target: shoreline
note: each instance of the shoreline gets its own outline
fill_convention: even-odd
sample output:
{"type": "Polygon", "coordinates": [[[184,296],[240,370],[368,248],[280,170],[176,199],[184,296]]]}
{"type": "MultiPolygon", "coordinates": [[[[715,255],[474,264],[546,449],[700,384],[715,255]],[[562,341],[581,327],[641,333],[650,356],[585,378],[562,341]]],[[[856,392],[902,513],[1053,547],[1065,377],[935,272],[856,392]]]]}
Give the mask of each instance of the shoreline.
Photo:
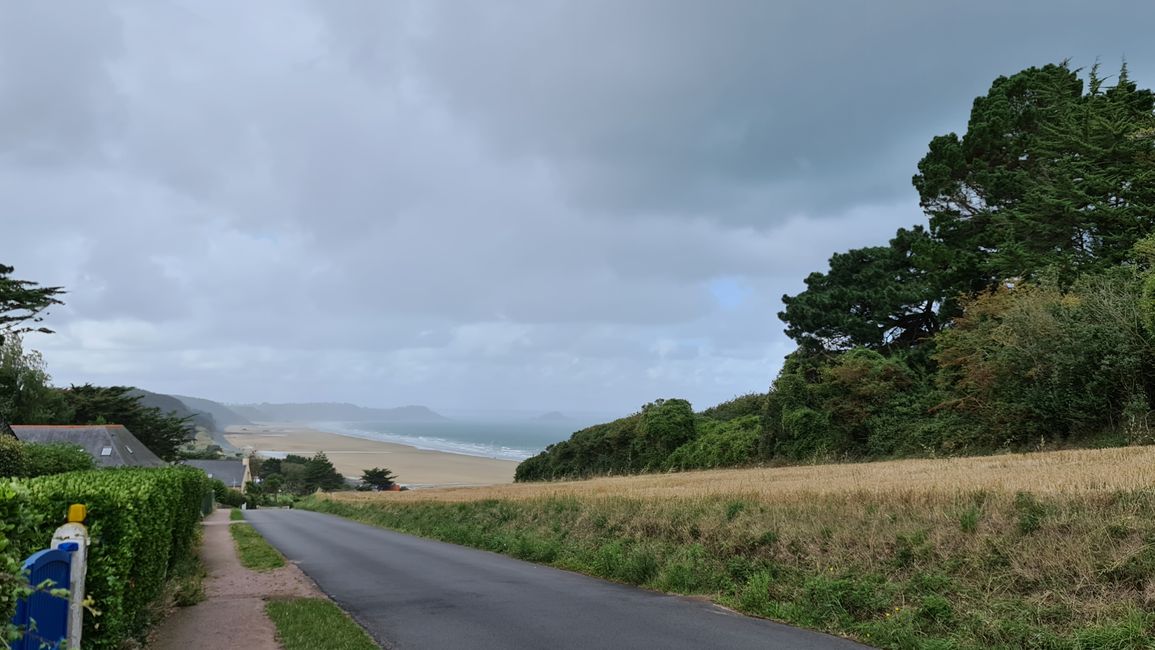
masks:
{"type": "Polygon", "coordinates": [[[237,449],[251,449],[256,453],[291,453],[308,457],[322,450],[341,474],[350,478],[359,478],[364,468],[385,467],[397,475],[399,483],[411,487],[443,487],[489,485],[511,483],[518,461],[508,460],[418,448],[414,446],[315,429],[304,425],[264,423],[260,424],[228,426],[223,435],[237,449]]]}

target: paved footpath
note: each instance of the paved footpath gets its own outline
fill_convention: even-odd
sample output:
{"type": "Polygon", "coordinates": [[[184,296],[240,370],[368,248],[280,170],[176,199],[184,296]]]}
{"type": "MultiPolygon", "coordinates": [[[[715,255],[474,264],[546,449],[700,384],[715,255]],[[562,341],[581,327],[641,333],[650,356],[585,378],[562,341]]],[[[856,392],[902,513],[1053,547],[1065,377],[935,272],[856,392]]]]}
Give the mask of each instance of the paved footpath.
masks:
{"type": "Polygon", "coordinates": [[[291,563],[282,568],[266,572],[256,572],[243,567],[237,557],[234,543],[229,532],[229,509],[218,509],[205,518],[200,556],[208,574],[205,580],[205,601],[191,607],[179,608],[163,621],[154,632],[149,647],[153,650],[217,650],[227,648],[243,648],[247,650],[278,650],[280,646],[275,639],[275,629],[265,612],[265,600],[270,597],[323,597],[313,582],[291,563]]]}
{"type": "Polygon", "coordinates": [[[323,514],[298,510],[258,510],[247,513],[252,525],[300,567],[387,648],[402,650],[553,650],[622,649],[700,650],[713,648],[739,650],[847,650],[866,647],[847,640],[741,615],[700,600],[643,590],[486,552],[406,535],[323,514]]]}

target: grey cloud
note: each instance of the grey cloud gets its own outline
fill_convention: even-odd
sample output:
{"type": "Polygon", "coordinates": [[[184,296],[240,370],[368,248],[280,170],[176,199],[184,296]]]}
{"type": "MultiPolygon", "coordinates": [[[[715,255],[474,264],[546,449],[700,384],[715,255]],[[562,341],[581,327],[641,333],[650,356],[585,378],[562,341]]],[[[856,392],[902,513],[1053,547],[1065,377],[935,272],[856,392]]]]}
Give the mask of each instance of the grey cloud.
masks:
{"type": "Polygon", "coordinates": [[[1131,3],[956,3],[560,1],[556,2],[219,2],[75,4],[67,13],[40,3],[6,3],[0,30],[0,259],[25,277],[68,287],[67,305],[51,314],[56,336],[34,338],[59,382],[135,383],[154,389],[237,401],[338,399],[385,405],[418,401],[449,408],[576,408],[625,411],[657,396],[686,396],[700,406],[766,386],[791,347],[775,317],[782,293],[792,293],[837,250],[880,243],[921,216],[908,179],[932,134],[962,129],[971,100],[997,75],[1070,56],[1080,65],[1126,55],[1140,84],[1155,85],[1155,54],[1144,28],[1154,10],[1131,3]],[[720,299],[719,282],[741,288],[720,299]]]}

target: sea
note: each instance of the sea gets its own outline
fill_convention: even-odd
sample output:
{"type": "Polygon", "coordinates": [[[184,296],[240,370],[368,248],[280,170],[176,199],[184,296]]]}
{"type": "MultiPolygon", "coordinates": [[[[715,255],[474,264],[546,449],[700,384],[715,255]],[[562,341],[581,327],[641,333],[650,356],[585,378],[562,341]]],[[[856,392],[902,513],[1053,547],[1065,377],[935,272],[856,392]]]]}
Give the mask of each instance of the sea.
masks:
{"type": "Polygon", "coordinates": [[[572,420],[487,421],[454,419],[446,421],[401,423],[357,422],[316,422],[309,425],[315,429],[366,439],[407,445],[421,449],[480,457],[520,461],[535,455],[551,444],[569,438],[572,433],[593,423],[572,420]]]}

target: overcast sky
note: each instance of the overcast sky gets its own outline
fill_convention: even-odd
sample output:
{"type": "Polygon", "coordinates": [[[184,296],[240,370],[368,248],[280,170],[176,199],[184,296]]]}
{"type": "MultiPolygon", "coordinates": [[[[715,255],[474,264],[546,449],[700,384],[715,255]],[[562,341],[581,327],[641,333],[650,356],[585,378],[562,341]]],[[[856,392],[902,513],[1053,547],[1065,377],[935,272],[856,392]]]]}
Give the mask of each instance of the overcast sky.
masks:
{"type": "Polygon", "coordinates": [[[887,1],[707,0],[355,1],[36,2],[3,0],[0,11],[0,262],[16,266],[18,277],[67,287],[67,303],[48,318],[57,334],[27,341],[44,353],[56,383],[126,384],[232,402],[340,400],[380,406],[420,403],[438,409],[509,409],[628,412],[657,397],[686,397],[700,409],[735,395],[765,390],[792,346],[776,317],[782,293],[792,293],[837,250],[885,242],[896,228],[923,220],[909,179],[931,136],[964,128],[971,101],[998,75],[1069,58],[1076,67],[1100,61],[1111,74],[1125,56],[1140,86],[1155,86],[1155,2],[1049,0],[887,1]]]}

